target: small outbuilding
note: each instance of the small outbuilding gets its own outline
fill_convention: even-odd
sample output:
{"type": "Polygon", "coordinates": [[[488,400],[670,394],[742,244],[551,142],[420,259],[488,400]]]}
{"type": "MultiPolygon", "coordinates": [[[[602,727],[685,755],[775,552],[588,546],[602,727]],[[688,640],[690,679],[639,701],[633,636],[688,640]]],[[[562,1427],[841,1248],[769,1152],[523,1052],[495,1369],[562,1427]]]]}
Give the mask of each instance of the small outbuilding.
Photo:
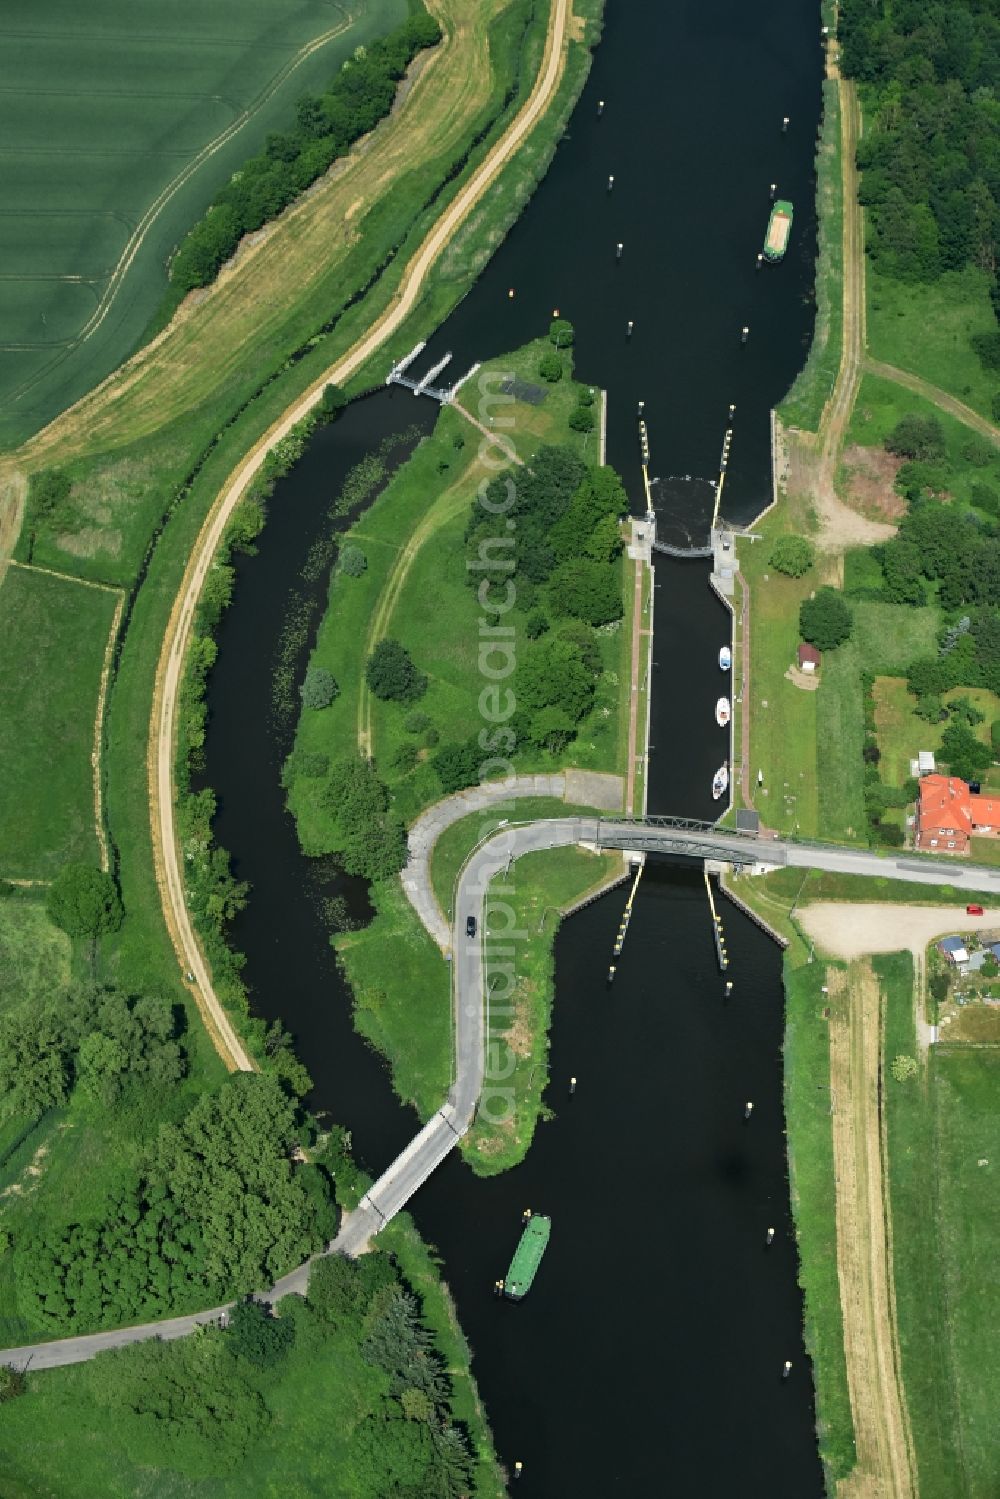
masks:
{"type": "Polygon", "coordinates": [[[957,965],[967,964],[969,960],[969,954],[961,938],[956,936],[942,938],[937,945],[939,950],[948,960],[957,965]]]}
{"type": "Polygon", "coordinates": [[[929,751],[918,751],[918,773],[921,777],[926,774],[934,774],[936,771],[936,763],[934,754],[929,751]]]}
{"type": "Polygon", "coordinates": [[[821,662],[821,654],[816,647],[806,642],[801,642],[798,647],[797,657],[799,669],[807,673],[813,673],[817,671],[821,662]]]}

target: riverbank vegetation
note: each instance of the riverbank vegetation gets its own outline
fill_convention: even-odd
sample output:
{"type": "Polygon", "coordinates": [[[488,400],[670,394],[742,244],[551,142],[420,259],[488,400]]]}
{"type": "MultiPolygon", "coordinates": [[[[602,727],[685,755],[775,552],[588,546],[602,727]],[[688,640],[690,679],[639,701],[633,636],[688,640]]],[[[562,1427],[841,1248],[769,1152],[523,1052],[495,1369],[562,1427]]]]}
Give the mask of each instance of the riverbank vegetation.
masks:
{"type": "Polygon", "coordinates": [[[816,155],[817,257],[815,272],[815,297],[816,313],[813,337],[805,365],[777,409],[784,426],[818,432],[824,408],[833,390],[840,363],[843,341],[843,188],[840,101],[837,80],[828,78],[823,83],[822,121],[816,155]]]}
{"type": "MultiPolygon", "coordinates": [[[[805,1342],[813,1363],[819,1447],[829,1487],[852,1471],[856,1460],[853,1424],[848,1390],[837,1258],[837,1226],[830,1094],[829,997],[825,992],[826,964],[796,964],[794,956],[786,957],[784,975],[786,1002],[784,1047],[784,1093],[791,1194],[799,1262],[799,1281],[805,1297],[805,1342]]],[[[846,993],[835,1002],[847,1004],[846,993]]],[[[745,882],[741,883],[740,896],[745,897],[745,882]]]]}
{"type": "Polygon", "coordinates": [[[378,1499],[397,1492],[499,1499],[502,1487],[468,1368],[469,1354],[428,1253],[405,1218],[385,1233],[385,1248],[355,1262],[339,1258],[323,1261],[314,1273],[307,1298],[286,1297],[275,1320],[252,1304],[233,1312],[227,1330],[213,1326],[186,1340],[165,1344],[150,1342],[107,1354],[89,1364],[28,1376],[24,1393],[5,1407],[0,1440],[0,1468],[12,1493],[35,1493],[40,1483],[68,1499],[122,1498],[151,1483],[156,1492],[262,1497],[279,1489],[293,1499],[320,1492],[378,1499]]]}

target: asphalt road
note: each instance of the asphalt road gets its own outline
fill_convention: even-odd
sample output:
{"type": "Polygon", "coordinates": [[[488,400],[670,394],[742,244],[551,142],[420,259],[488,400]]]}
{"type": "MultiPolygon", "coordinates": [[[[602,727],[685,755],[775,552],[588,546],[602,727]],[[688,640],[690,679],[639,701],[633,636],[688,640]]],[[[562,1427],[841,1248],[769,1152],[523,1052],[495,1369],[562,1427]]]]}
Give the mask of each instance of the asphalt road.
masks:
{"type": "MultiPolygon", "coordinates": [[[[488,1045],[483,951],[490,939],[502,944],[504,927],[488,921],[487,902],[491,881],[525,853],[580,843],[677,853],[679,844],[695,856],[810,868],[854,875],[888,877],[918,884],[947,883],[962,891],[996,891],[1000,902],[1000,869],[958,861],[922,860],[911,854],[887,858],[870,850],[789,843],[719,831],[691,832],[592,817],[568,817],[504,827],[475,850],[459,877],[450,939],[455,1015],[456,1073],[447,1100],[373,1185],[356,1210],[345,1216],[337,1238],[327,1251],[355,1255],[401,1209],[472,1125],[484,1085],[488,1045]],[[466,935],[468,916],[476,917],[476,937],[466,935]]],[[[187,1317],[25,1347],[0,1350],[0,1363],[45,1368],[87,1360],[102,1351],[151,1337],[175,1339],[219,1318],[226,1308],[219,1307],[187,1317]]],[[[305,1294],[310,1266],[306,1262],[260,1295],[273,1303],[288,1294],[305,1294]]],[[[425,897],[435,908],[427,856],[420,865],[425,897]]],[[[504,907],[498,902],[492,914],[499,917],[504,907]]]]}

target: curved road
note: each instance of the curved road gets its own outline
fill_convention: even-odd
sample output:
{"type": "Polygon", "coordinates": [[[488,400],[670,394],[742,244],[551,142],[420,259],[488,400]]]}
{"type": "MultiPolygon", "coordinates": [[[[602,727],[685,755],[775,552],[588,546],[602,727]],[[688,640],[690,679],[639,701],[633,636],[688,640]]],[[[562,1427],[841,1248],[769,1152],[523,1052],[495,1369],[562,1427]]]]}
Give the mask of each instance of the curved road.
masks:
{"type": "Polygon", "coordinates": [[[402,324],[416,305],[428,273],[467,216],[547,108],[562,77],[570,0],[554,0],[541,69],[524,107],[444,213],[407,268],[395,300],[365,336],[337,364],[328,369],[256,445],[230,477],[208,515],[193,549],[166,631],[156,675],[149,741],[149,782],[154,861],[165,919],[182,969],[194,975],[191,991],[213,1043],[229,1070],[253,1070],[255,1064],[239,1039],[215,992],[188,914],[174,818],[173,764],[179,691],[198,600],[230,517],[273,446],[319,403],[326,383],[344,384],[402,324]]]}

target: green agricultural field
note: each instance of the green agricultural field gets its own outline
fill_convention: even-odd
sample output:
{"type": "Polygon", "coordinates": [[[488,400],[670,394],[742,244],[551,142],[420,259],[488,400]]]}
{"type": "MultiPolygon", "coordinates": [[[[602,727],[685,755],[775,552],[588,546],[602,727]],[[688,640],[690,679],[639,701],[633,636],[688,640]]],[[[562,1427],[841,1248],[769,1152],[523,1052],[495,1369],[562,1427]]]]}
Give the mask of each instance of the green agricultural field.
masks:
{"type": "MultiPolygon", "coordinates": [[[[926,1070],[904,1084],[887,1079],[886,1099],[896,1298],[904,1384],[910,1409],[922,1496],[926,1499],[950,1499],[959,1494],[985,1498],[993,1491],[1000,1452],[993,1415],[998,1392],[995,1349],[1000,1330],[1000,1292],[991,1269],[1000,1222],[1000,1202],[994,1177],[1000,1155],[1000,1117],[995,1106],[1000,1079],[1000,1048],[939,1046],[932,1048],[926,1070]]],[[[887,1000],[885,1055],[915,1054],[912,994],[912,967],[908,954],[874,959],[887,1000]]]]}
{"type": "Polygon", "coordinates": [[[41,8],[27,0],[9,0],[0,25],[9,83],[0,99],[0,137],[3,141],[4,211],[0,218],[0,253],[5,273],[0,289],[0,440],[20,441],[108,374],[139,342],[166,291],[166,259],[227,177],[262,146],[268,132],[285,128],[300,94],[321,88],[354,49],[406,19],[406,0],[365,0],[347,10],[316,0],[221,0],[210,6],[187,0],[139,13],[125,0],[97,0],[82,13],[72,0],[55,0],[41,8]]]}
{"type": "Polygon", "coordinates": [[[989,299],[990,276],[972,266],[944,274],[932,283],[898,283],[874,270],[869,262],[866,272],[868,303],[867,331],[869,352],[873,358],[919,376],[966,404],[989,420],[993,420],[992,403],[1000,386],[998,374],[985,369],[971,345],[971,336],[995,331],[996,325],[989,299]]]}
{"type": "Polygon", "coordinates": [[[117,598],[116,594],[41,573],[11,567],[0,592],[0,763],[5,769],[0,781],[0,877],[50,880],[66,860],[98,861],[92,762],[94,731],[100,681],[117,598]]]}

